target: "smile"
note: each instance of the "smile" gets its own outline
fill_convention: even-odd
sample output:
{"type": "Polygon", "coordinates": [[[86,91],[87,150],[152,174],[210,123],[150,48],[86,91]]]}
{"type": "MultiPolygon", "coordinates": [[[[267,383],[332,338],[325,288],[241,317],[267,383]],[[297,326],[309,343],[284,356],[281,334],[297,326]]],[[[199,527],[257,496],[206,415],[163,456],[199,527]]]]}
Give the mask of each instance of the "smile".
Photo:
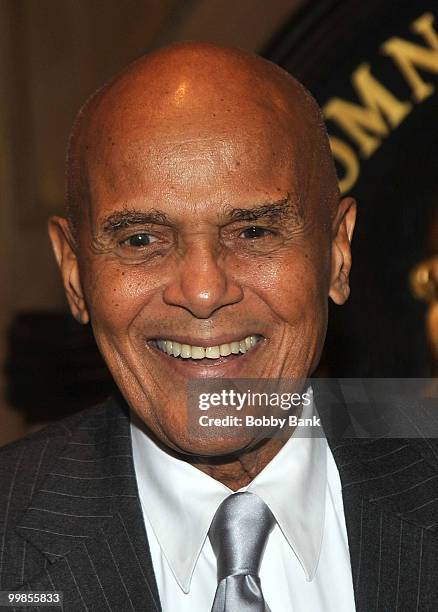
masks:
{"type": "Polygon", "coordinates": [[[162,339],[152,340],[151,344],[160,351],[170,356],[181,359],[203,360],[204,359],[217,359],[221,357],[226,357],[230,355],[241,355],[246,353],[252,349],[263,337],[259,335],[249,335],[244,338],[226,343],[206,347],[181,343],[170,339],[162,339]]]}

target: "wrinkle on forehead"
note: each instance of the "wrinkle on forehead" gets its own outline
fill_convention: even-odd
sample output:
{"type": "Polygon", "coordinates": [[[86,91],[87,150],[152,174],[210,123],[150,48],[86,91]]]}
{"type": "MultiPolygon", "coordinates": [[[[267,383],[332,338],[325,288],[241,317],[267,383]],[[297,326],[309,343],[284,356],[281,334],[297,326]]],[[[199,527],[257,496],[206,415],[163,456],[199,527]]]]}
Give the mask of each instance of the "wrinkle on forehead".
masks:
{"type": "Polygon", "coordinates": [[[87,182],[89,161],[107,163],[112,147],[123,163],[135,160],[135,152],[140,145],[147,152],[149,142],[151,154],[157,154],[157,146],[161,141],[167,145],[175,138],[181,147],[182,140],[195,146],[210,138],[215,138],[220,142],[221,134],[245,141],[248,152],[253,148],[266,146],[265,139],[282,140],[281,148],[291,149],[298,160],[301,188],[309,192],[316,188],[317,198],[336,199],[338,195],[336,176],[320,111],[310,94],[291,76],[267,60],[240,51],[207,44],[185,43],[171,46],[145,56],[130,66],[110,83],[97,92],[81,112],[71,138],[68,166],[68,192],[70,208],[78,208],[78,201],[86,201],[90,191],[87,182]]]}

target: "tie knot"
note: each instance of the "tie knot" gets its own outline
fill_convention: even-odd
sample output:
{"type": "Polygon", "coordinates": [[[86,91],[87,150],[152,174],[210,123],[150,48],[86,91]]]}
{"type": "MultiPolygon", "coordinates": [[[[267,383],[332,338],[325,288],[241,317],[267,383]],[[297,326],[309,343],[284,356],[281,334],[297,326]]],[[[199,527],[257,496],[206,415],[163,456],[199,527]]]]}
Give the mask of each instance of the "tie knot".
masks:
{"type": "Polygon", "coordinates": [[[261,560],[268,536],[274,524],[275,520],[269,508],[257,495],[247,492],[239,492],[231,495],[224,500],[219,507],[213,519],[209,533],[210,540],[217,559],[218,571],[218,581],[230,575],[249,574],[257,576],[259,572],[261,560]]]}

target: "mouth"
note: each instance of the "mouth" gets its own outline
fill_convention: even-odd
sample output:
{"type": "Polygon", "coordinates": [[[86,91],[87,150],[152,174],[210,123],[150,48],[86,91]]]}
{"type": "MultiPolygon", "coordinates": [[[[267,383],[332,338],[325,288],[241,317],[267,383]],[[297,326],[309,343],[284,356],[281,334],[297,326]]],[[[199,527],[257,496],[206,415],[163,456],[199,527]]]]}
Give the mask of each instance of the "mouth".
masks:
{"type": "Polygon", "coordinates": [[[202,367],[211,369],[215,366],[223,366],[232,361],[235,362],[246,361],[247,354],[252,354],[265,338],[258,334],[253,334],[240,338],[231,339],[227,342],[223,342],[219,344],[206,345],[205,341],[201,341],[191,344],[174,339],[164,338],[152,339],[148,341],[149,345],[163,355],[168,363],[172,363],[178,368],[202,370],[202,367]]]}

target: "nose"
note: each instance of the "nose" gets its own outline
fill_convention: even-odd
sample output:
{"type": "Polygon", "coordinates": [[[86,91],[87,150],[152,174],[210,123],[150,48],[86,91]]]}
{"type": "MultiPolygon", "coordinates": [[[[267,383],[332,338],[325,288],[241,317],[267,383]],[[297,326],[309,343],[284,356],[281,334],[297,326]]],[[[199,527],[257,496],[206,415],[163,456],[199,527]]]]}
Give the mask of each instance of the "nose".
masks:
{"type": "Polygon", "coordinates": [[[242,287],[232,279],[226,269],[225,262],[219,262],[219,257],[209,245],[202,246],[192,244],[182,255],[172,280],[166,287],[163,293],[163,298],[166,304],[183,307],[194,316],[203,319],[208,318],[219,308],[239,302],[243,297],[242,287]]]}

